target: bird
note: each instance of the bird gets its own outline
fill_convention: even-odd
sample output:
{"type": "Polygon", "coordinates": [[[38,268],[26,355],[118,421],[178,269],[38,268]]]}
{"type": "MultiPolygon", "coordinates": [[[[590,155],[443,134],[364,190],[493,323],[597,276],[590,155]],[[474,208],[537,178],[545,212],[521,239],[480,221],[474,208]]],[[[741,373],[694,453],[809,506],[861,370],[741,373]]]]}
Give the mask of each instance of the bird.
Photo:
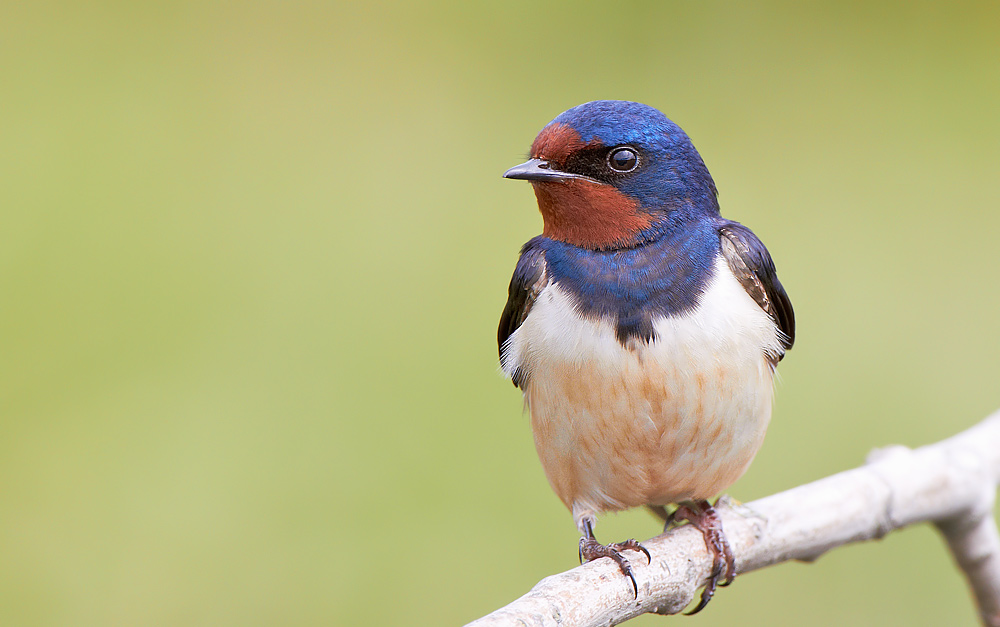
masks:
{"type": "Polygon", "coordinates": [[[687,134],[657,109],[634,101],[598,100],[570,108],[545,125],[532,143],[528,161],[505,171],[504,178],[530,181],[543,222],[542,233],[522,246],[497,331],[501,369],[522,392],[538,455],[551,488],[571,512],[581,536],[578,551],[581,562],[610,557],[630,580],[636,599],[639,590],[627,551],[642,552],[650,563],[649,551],[634,539],[604,545],[595,540],[594,529],[598,514],[645,506],[670,525],[687,522],[701,531],[714,565],[693,615],[708,605],[718,585],[728,585],[736,575],[735,560],[712,501],[745,473],[761,445],[770,419],[777,365],[795,341],[794,311],[767,249],[747,226],[721,217],[716,184],[687,134]]]}

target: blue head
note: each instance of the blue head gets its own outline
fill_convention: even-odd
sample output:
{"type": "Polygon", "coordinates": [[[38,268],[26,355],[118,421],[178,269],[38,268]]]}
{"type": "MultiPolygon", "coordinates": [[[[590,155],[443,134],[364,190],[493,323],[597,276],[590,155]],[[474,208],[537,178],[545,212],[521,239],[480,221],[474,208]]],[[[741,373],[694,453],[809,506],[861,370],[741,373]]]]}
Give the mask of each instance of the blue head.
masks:
{"type": "Polygon", "coordinates": [[[684,131],[654,108],[639,103],[623,101],[593,101],[567,110],[550,122],[538,135],[531,148],[531,160],[508,171],[505,177],[531,180],[545,224],[544,234],[548,237],[586,248],[605,250],[632,246],[656,237],[665,230],[685,227],[692,222],[718,215],[717,191],[705,164],[684,131]]]}

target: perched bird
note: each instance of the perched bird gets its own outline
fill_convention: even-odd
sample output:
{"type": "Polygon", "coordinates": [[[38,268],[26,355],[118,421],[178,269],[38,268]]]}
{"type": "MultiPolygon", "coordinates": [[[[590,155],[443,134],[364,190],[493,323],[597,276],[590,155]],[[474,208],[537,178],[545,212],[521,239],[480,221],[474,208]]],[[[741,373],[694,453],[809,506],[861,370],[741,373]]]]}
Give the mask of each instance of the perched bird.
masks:
{"type": "Polygon", "coordinates": [[[686,134],[656,109],[633,101],[594,101],[567,110],[544,127],[531,146],[529,161],[508,170],[503,177],[531,181],[544,222],[543,233],[523,245],[498,329],[501,367],[524,394],[537,450],[550,485],[572,513],[580,534],[580,560],[611,557],[638,590],[625,550],[649,552],[634,540],[606,545],[598,544],[593,531],[597,514],[645,505],[669,522],[688,521],[702,531],[715,565],[694,614],[707,604],[724,569],[726,586],[735,574],[734,559],[710,500],[743,475],[762,443],[771,412],[775,368],[795,339],[793,310],[767,249],[747,227],[721,217],[714,180],[686,134]],[[665,511],[668,504],[679,504],[671,515],[665,511]]]}

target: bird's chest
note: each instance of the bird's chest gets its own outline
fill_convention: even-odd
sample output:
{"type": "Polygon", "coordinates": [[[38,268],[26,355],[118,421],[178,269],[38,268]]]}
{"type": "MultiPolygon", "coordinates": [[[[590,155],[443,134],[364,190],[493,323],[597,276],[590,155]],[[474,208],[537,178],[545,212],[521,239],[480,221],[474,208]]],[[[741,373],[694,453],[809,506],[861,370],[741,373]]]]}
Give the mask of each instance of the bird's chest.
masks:
{"type": "Polygon", "coordinates": [[[773,321],[747,295],[721,258],[696,307],[683,315],[660,317],[654,321],[655,337],[650,343],[633,339],[621,343],[613,319],[581,315],[571,295],[557,284],[550,284],[541,293],[525,322],[510,339],[505,369],[519,368],[528,375],[525,391],[538,453],[553,488],[568,506],[602,511],[650,503],[668,503],[689,498],[706,498],[724,489],[743,473],[761,443],[770,414],[773,371],[764,354],[779,342],[773,321]]]}

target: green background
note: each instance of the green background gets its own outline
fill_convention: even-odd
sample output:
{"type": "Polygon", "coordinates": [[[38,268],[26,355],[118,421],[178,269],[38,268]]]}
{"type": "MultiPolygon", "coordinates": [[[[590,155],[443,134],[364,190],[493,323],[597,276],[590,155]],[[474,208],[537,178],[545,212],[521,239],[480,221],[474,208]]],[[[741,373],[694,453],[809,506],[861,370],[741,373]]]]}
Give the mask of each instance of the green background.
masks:
{"type": "MultiPolygon", "coordinates": [[[[529,185],[500,179],[546,122],[570,106],[598,98],[634,99],[660,108],[689,132],[717,181],[724,215],[748,224],[769,245],[800,322],[796,346],[782,364],[775,414],[764,448],[731,495],[746,502],[860,464],[873,446],[935,442],[974,423],[1000,405],[999,289],[1000,11],[997,4],[747,3],[576,3],[508,1],[405,5],[256,2],[0,3],[0,321],[0,623],[7,625],[96,625],[461,624],[519,597],[540,578],[575,565],[577,531],[541,473],[518,392],[497,373],[495,330],[519,247],[542,227],[529,185]]],[[[963,583],[935,532],[923,526],[828,554],[813,565],[790,563],[740,578],[689,624],[972,624],[975,615],[963,583]]],[[[638,511],[602,518],[597,534],[606,540],[656,535],[658,523],[638,511]]]]}

